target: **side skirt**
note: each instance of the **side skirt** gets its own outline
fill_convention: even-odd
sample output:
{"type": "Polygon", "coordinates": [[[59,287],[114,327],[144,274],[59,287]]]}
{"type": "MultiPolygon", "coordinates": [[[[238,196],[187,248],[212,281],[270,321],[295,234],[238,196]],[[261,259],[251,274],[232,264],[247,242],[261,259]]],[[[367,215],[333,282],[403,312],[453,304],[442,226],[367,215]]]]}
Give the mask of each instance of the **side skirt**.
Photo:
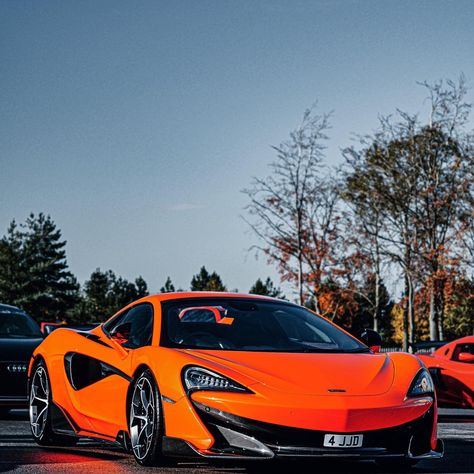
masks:
{"type": "Polygon", "coordinates": [[[81,429],[68,414],[67,412],[53,402],[52,401],[51,406],[52,429],[55,434],[66,436],[92,438],[114,443],[124,447],[127,449],[123,442],[120,440],[120,432],[116,438],[90,431],[81,429]]]}

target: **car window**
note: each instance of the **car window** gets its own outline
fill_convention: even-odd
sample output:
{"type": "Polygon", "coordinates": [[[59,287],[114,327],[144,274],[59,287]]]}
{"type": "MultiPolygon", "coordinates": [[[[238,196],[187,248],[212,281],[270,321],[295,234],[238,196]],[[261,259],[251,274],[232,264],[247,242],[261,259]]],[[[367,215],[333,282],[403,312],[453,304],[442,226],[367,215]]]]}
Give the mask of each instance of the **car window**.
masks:
{"type": "Polygon", "coordinates": [[[129,309],[123,311],[114,317],[103,325],[103,330],[104,328],[105,332],[109,334],[114,332],[115,328],[120,325],[122,321],[128,313],[129,309]]]}
{"type": "Polygon", "coordinates": [[[105,326],[106,331],[113,335],[119,326],[125,325],[129,324],[129,332],[128,339],[122,343],[123,347],[130,348],[137,348],[152,344],[151,343],[153,326],[153,308],[151,304],[148,303],[135,306],[120,314],[105,326]]]}
{"type": "Polygon", "coordinates": [[[324,319],[304,308],[288,303],[269,300],[218,298],[200,298],[167,301],[162,303],[163,311],[161,338],[161,345],[168,347],[176,347],[192,349],[211,349],[245,351],[280,352],[361,352],[370,350],[358,341],[324,319]]]}
{"type": "Polygon", "coordinates": [[[465,343],[463,344],[459,344],[457,345],[455,351],[454,349],[452,360],[458,361],[461,362],[472,363],[471,359],[468,361],[460,360],[459,354],[464,353],[474,355],[474,344],[472,343],[465,343]]]}
{"type": "Polygon", "coordinates": [[[29,337],[33,338],[42,337],[42,334],[38,325],[31,317],[24,313],[16,312],[0,312],[0,337],[15,338],[29,337]]]}

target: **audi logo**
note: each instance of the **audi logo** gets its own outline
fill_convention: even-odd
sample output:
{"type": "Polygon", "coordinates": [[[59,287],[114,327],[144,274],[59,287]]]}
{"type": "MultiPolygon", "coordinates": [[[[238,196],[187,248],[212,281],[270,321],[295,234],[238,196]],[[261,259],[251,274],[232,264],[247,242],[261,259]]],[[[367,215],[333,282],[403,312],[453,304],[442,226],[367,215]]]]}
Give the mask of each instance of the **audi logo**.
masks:
{"type": "Polygon", "coordinates": [[[7,370],[12,373],[25,373],[27,370],[27,364],[17,363],[7,364],[7,370]]]}

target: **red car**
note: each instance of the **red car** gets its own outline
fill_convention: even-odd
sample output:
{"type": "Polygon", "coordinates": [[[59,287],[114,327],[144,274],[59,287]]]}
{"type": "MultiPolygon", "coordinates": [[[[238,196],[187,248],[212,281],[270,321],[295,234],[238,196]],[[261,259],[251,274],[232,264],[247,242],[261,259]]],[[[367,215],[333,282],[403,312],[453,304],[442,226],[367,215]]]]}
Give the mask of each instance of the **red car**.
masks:
{"type": "Polygon", "coordinates": [[[443,407],[470,408],[474,408],[474,336],[468,336],[449,343],[436,350],[433,354],[419,356],[431,373],[435,384],[439,406],[443,407]]]}

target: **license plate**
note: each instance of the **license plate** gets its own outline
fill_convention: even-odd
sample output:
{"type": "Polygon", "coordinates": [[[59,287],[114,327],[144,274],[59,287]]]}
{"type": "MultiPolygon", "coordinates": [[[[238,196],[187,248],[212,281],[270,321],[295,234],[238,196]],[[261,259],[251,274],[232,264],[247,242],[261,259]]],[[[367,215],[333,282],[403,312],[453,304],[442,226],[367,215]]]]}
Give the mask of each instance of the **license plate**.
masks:
{"type": "Polygon", "coordinates": [[[324,437],[323,447],[342,448],[352,448],[361,447],[363,443],[363,435],[361,434],[342,435],[336,434],[326,434],[324,437]]]}

